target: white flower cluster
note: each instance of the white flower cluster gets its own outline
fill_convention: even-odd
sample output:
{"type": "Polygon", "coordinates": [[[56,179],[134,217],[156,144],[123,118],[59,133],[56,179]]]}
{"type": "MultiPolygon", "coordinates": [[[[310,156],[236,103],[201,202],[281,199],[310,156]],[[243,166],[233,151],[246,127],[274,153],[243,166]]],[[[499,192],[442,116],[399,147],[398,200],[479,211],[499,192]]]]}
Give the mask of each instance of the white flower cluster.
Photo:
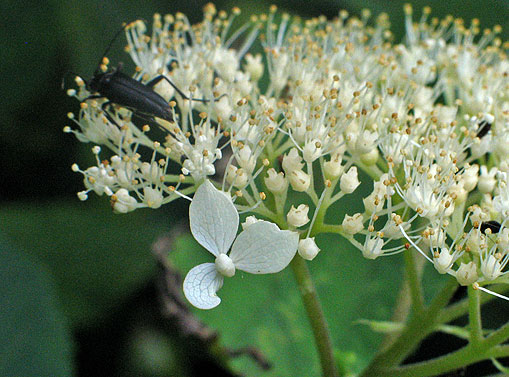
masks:
{"type": "MultiPolygon", "coordinates": [[[[430,9],[426,7],[418,23],[413,23],[411,6],[406,6],[406,37],[401,44],[393,44],[387,15],[382,14],[371,25],[369,11],[360,18],[350,17],[343,10],[333,22],[321,17],[301,22],[284,14],[277,23],[275,6],[236,31],[230,29],[238,8],[229,16],[208,4],[202,22],[192,26],[184,15],[155,16],[150,36],[142,20],[127,26],[128,52],[137,66],[134,78],[144,83],[160,75],[168,77],[155,86],[155,91],[168,101],[172,122],[154,117],[148,124],[135,124],[136,109],[104,105],[108,98],[89,99],[89,85],[77,78],[78,89],[68,93],[82,101],[79,116],[69,115],[80,128],[71,131],[81,140],[108,148],[112,155],[86,170],[73,169],[83,173],[86,190],[77,195],[85,200],[89,191],[110,196],[115,212],[128,212],[140,207],[156,208],[179,197],[189,197],[205,179],[222,175],[222,188],[237,211],[254,213],[283,228],[299,232],[301,241],[292,245],[302,258],[312,260],[320,250],[313,236],[325,232],[337,233],[351,241],[369,260],[415,247],[442,273],[450,273],[463,285],[502,281],[509,258],[509,189],[506,182],[509,171],[509,76],[508,43],[498,39],[499,27],[481,32],[477,19],[468,26],[460,19],[429,20],[430,9]],[[362,200],[365,210],[328,224],[324,220],[331,205],[356,191],[362,181],[372,189],[362,200]],[[264,56],[248,52],[260,42],[264,56]],[[180,165],[180,174],[169,174],[173,165],[180,165]]],[[[237,231],[238,222],[226,246],[216,250],[202,244],[217,257],[215,267],[201,268],[186,279],[188,288],[205,279],[217,288],[222,284],[215,269],[230,277],[239,266],[240,250],[234,242],[230,256],[226,255],[237,231]]],[[[250,225],[237,239],[246,238],[250,225]]],[[[190,301],[204,299],[197,292],[190,301]]],[[[218,303],[206,301],[205,306],[218,303]]]]}

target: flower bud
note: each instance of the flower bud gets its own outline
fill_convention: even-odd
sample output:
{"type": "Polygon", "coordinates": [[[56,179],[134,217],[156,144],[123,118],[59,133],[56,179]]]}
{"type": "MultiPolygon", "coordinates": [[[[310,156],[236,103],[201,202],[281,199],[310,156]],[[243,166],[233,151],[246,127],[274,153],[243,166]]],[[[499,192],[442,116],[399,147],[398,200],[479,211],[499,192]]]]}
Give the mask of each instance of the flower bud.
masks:
{"type": "Polygon", "coordinates": [[[231,277],[235,275],[235,266],[232,260],[226,254],[222,253],[220,253],[215,260],[215,265],[218,272],[222,275],[227,277],[231,277]]]}
{"type": "Polygon", "coordinates": [[[462,262],[456,273],[456,278],[459,284],[465,286],[470,285],[477,281],[478,279],[477,267],[473,261],[466,264],[462,262]]]}
{"type": "Polygon", "coordinates": [[[302,204],[301,204],[296,208],[292,205],[287,215],[287,218],[288,224],[294,227],[300,227],[308,223],[309,222],[308,213],[309,209],[308,205],[302,204]]]}
{"type": "Polygon", "coordinates": [[[377,148],[373,148],[372,150],[366,153],[361,155],[360,158],[361,162],[368,166],[375,165],[378,160],[379,156],[379,152],[377,148]]]}
{"type": "Polygon", "coordinates": [[[363,229],[363,217],[361,213],[357,213],[352,216],[347,215],[346,214],[342,223],[343,230],[347,233],[351,235],[357,234],[359,232],[363,229]]]}
{"type": "Polygon", "coordinates": [[[298,152],[297,148],[292,148],[288,154],[283,157],[283,159],[282,166],[286,174],[289,175],[292,171],[297,170],[301,170],[305,164],[301,163],[302,159],[298,152]]]}
{"type": "Polygon", "coordinates": [[[289,175],[289,180],[291,185],[294,190],[300,192],[306,192],[310,185],[311,179],[310,175],[301,170],[293,170],[289,175]]]}
{"type": "Polygon", "coordinates": [[[345,174],[343,174],[340,180],[340,190],[346,194],[349,194],[353,192],[360,184],[358,177],[357,168],[354,166],[349,169],[349,171],[345,174]]]}
{"type": "Polygon", "coordinates": [[[87,191],[81,191],[77,193],[78,198],[82,201],[86,201],[88,199],[88,195],[87,191]]]}
{"type": "Polygon", "coordinates": [[[288,186],[288,182],[285,178],[284,173],[282,172],[277,173],[274,168],[270,168],[267,172],[267,177],[264,178],[264,181],[269,191],[275,194],[282,194],[287,190],[288,186]]]}
{"type": "Polygon", "coordinates": [[[315,242],[315,238],[313,236],[312,238],[308,238],[302,239],[299,241],[298,250],[299,255],[304,259],[309,260],[313,260],[319,252],[320,250],[316,244],[315,242]]]}

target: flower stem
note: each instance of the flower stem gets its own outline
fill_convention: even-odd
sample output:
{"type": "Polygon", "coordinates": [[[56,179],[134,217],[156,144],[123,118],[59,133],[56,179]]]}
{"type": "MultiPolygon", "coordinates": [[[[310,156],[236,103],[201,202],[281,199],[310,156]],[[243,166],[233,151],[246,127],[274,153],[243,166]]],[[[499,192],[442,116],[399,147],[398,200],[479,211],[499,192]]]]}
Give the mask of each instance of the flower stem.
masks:
{"type": "Polygon", "coordinates": [[[483,340],[482,329],[481,315],[480,308],[480,291],[476,290],[469,286],[468,289],[469,311],[469,321],[470,341],[471,345],[475,347],[479,345],[483,340]]]}
{"type": "Polygon", "coordinates": [[[331,377],[338,376],[338,372],[336,366],[333,355],[333,349],[327,323],[321,307],[319,299],[308,268],[304,259],[297,255],[290,264],[299,288],[304,305],[311,325],[319,355],[323,376],[331,377]]]}
{"type": "Polygon", "coordinates": [[[386,349],[377,355],[361,376],[365,377],[372,376],[389,376],[388,370],[401,363],[410,353],[414,351],[422,339],[432,332],[437,323],[438,314],[447,304],[454,293],[458,285],[456,280],[451,278],[446,286],[435,297],[429,307],[420,312],[415,312],[397,339],[386,349]]]}

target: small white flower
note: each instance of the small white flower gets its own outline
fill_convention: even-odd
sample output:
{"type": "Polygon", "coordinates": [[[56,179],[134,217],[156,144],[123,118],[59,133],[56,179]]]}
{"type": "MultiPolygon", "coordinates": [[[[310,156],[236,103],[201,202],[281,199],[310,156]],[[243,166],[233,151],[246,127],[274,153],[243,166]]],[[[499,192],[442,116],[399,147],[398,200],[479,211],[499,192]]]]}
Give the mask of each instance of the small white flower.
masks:
{"type": "Polygon", "coordinates": [[[77,193],[78,198],[82,201],[86,201],[88,198],[88,196],[87,191],[81,191],[77,193]]]}
{"type": "Polygon", "coordinates": [[[116,213],[127,213],[135,210],[138,206],[137,200],[133,197],[129,195],[129,191],[123,188],[118,190],[115,194],[111,196],[111,200],[113,211],[116,213]]]}
{"type": "Polygon", "coordinates": [[[263,178],[267,187],[272,193],[277,194],[282,194],[287,190],[288,186],[288,182],[285,178],[284,173],[282,172],[277,173],[274,168],[270,168],[267,172],[267,177],[263,178]]]}
{"type": "Polygon", "coordinates": [[[480,169],[480,175],[478,181],[478,188],[480,192],[484,193],[488,193],[492,192],[496,184],[496,180],[495,177],[498,170],[496,167],[492,168],[488,171],[487,167],[483,165],[480,169]]]}
{"type": "Polygon", "coordinates": [[[240,168],[238,168],[235,166],[230,164],[227,168],[226,174],[226,178],[227,182],[236,187],[241,188],[245,187],[247,185],[248,181],[248,174],[245,173],[244,169],[240,168]]]}
{"type": "Polygon", "coordinates": [[[251,225],[261,220],[258,219],[254,216],[248,216],[245,221],[245,222],[240,225],[242,225],[242,229],[245,230],[251,225]]]}
{"type": "Polygon", "coordinates": [[[356,140],[355,149],[356,153],[361,155],[370,152],[374,149],[376,149],[376,143],[379,137],[378,132],[372,132],[365,130],[361,133],[360,133],[356,140]]]}
{"type": "Polygon", "coordinates": [[[444,274],[450,271],[452,266],[454,262],[453,257],[450,253],[448,249],[444,247],[438,255],[438,257],[433,258],[433,263],[436,269],[440,274],[444,274]]]}
{"type": "MultiPolygon", "coordinates": [[[[497,238],[497,242],[500,249],[509,251],[509,228],[505,228],[499,232],[497,238]]],[[[507,251],[505,255],[509,255],[507,251]]]]}
{"type": "MultiPolygon", "coordinates": [[[[491,281],[495,279],[502,274],[502,270],[506,264],[501,264],[499,260],[493,255],[489,255],[486,259],[482,260],[480,268],[482,273],[486,280],[491,281]]],[[[506,260],[507,262],[507,257],[506,260]]]]}
{"type": "Polygon", "coordinates": [[[343,230],[347,233],[351,235],[357,234],[359,232],[363,229],[363,218],[362,214],[358,213],[357,213],[352,216],[346,215],[345,216],[343,222],[342,221],[343,230]]]}
{"type": "Polygon", "coordinates": [[[297,148],[292,148],[288,154],[283,157],[283,159],[282,166],[286,174],[288,175],[295,170],[300,170],[303,168],[304,164],[302,163],[302,159],[298,152],[297,148]]]}
{"type": "Polygon", "coordinates": [[[303,171],[304,170],[294,170],[288,175],[289,179],[291,185],[294,190],[299,192],[303,192],[307,191],[310,186],[311,180],[311,176],[303,171]]]}
{"type": "Polygon", "coordinates": [[[383,240],[380,238],[370,238],[366,242],[362,251],[363,256],[368,259],[375,259],[381,255],[383,254],[382,248],[383,246],[383,240]]]}
{"type": "Polygon", "coordinates": [[[464,172],[461,177],[462,179],[464,189],[468,191],[471,191],[476,187],[478,180],[479,165],[475,164],[474,165],[468,166],[466,167],[464,172]]]}
{"type": "Polygon", "coordinates": [[[303,149],[303,157],[306,162],[310,163],[314,161],[322,155],[322,144],[319,139],[314,139],[306,143],[303,149]]]}
{"type": "Polygon", "coordinates": [[[340,180],[340,187],[341,191],[347,194],[354,192],[356,188],[360,185],[358,178],[357,168],[354,166],[349,169],[347,173],[342,176],[340,180]]]}
{"type": "Polygon", "coordinates": [[[339,154],[337,154],[332,156],[330,161],[326,161],[323,166],[323,168],[326,178],[332,180],[338,177],[342,174],[343,170],[343,166],[341,164],[342,160],[342,156],[339,154]]]}
{"type": "Polygon", "coordinates": [[[299,227],[304,225],[308,223],[310,220],[308,216],[309,209],[309,205],[301,204],[296,208],[292,205],[287,215],[287,220],[288,224],[295,227],[299,227]]]}
{"type": "Polygon", "coordinates": [[[245,66],[244,64],[244,69],[250,74],[251,80],[256,81],[257,81],[262,77],[264,69],[264,66],[262,62],[262,55],[257,53],[254,57],[252,54],[246,54],[245,58],[246,62],[245,66]]]}
{"type": "Polygon", "coordinates": [[[470,285],[477,281],[478,279],[477,267],[473,261],[466,264],[462,262],[456,273],[456,278],[459,284],[465,286],[470,285]]]}
{"type": "Polygon", "coordinates": [[[313,260],[319,252],[320,250],[316,244],[315,239],[313,236],[312,238],[308,238],[302,239],[299,241],[298,250],[299,255],[304,259],[309,260],[313,260]]]}
{"type": "Polygon", "coordinates": [[[198,189],[195,194],[189,210],[191,232],[196,240],[211,253],[216,257],[215,263],[205,263],[192,268],[188,273],[183,284],[184,293],[189,302],[196,307],[202,309],[211,309],[219,305],[221,300],[216,293],[223,285],[224,276],[230,277],[234,275],[236,269],[255,274],[263,274],[279,272],[287,266],[293,258],[297,250],[299,237],[297,233],[286,230],[282,231],[274,224],[263,220],[257,221],[250,225],[236,237],[239,221],[238,213],[230,197],[225,193],[218,190],[207,180],[198,189]],[[228,256],[227,253],[231,246],[231,251],[228,256]]]}
{"type": "Polygon", "coordinates": [[[253,172],[254,169],[256,165],[256,156],[248,145],[246,145],[239,150],[235,154],[236,159],[240,167],[245,169],[249,173],[253,172]]]}
{"type": "Polygon", "coordinates": [[[161,192],[160,191],[148,186],[143,188],[143,192],[144,190],[144,195],[143,202],[149,207],[154,209],[159,208],[162,204],[163,200],[163,196],[161,192]]]}

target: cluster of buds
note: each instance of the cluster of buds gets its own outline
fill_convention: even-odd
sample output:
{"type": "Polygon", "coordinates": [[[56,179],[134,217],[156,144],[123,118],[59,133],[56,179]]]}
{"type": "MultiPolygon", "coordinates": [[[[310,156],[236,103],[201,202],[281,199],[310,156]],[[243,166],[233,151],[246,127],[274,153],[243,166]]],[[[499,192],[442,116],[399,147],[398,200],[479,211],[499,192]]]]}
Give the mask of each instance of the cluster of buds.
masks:
{"type": "MultiPolygon", "coordinates": [[[[98,165],[82,170],[75,164],[72,169],[83,174],[86,190],[77,194],[84,201],[90,191],[110,196],[114,211],[125,213],[141,207],[155,208],[181,197],[191,200],[192,194],[206,182],[213,180],[238,213],[251,213],[264,221],[301,237],[299,243],[285,232],[294,252],[311,261],[320,251],[314,236],[328,231],[346,238],[369,259],[416,249],[440,272],[455,276],[460,284],[480,286],[504,280],[509,254],[509,66],[506,52],[509,44],[498,39],[499,27],[481,32],[477,19],[468,26],[461,20],[450,17],[440,20],[430,17],[430,8],[425,8],[418,23],[413,23],[411,6],[406,6],[406,36],[402,43],[394,44],[387,15],[381,14],[372,23],[366,10],[359,19],[343,11],[332,21],[322,17],[301,21],[284,14],[276,20],[275,6],[232,33],[230,25],[240,10],[234,9],[231,16],[209,4],[204,9],[204,21],[193,26],[183,14],[155,16],[150,36],[142,20],[127,26],[128,52],[137,66],[134,78],[144,83],[159,75],[165,75],[174,86],[163,80],[153,89],[168,101],[173,121],[155,118],[148,124],[135,124],[132,109],[101,106],[108,98],[87,99],[90,95],[82,79],[77,78],[78,89],[68,92],[82,102],[79,115],[69,115],[79,128],[65,127],[83,142],[92,142],[98,165]],[[365,211],[333,219],[329,207],[356,194],[361,183],[370,190],[362,200],[365,211]],[[109,150],[108,158],[101,161],[99,145],[109,150]],[[262,47],[263,55],[249,53],[258,44],[262,47]],[[170,174],[179,165],[178,174],[170,174]]],[[[228,250],[219,251],[203,245],[216,256],[224,254],[215,270],[228,277],[232,270],[222,267],[228,250]]],[[[198,292],[195,296],[208,308],[213,304],[198,292]]],[[[223,283],[210,279],[217,289],[223,283]]]]}

